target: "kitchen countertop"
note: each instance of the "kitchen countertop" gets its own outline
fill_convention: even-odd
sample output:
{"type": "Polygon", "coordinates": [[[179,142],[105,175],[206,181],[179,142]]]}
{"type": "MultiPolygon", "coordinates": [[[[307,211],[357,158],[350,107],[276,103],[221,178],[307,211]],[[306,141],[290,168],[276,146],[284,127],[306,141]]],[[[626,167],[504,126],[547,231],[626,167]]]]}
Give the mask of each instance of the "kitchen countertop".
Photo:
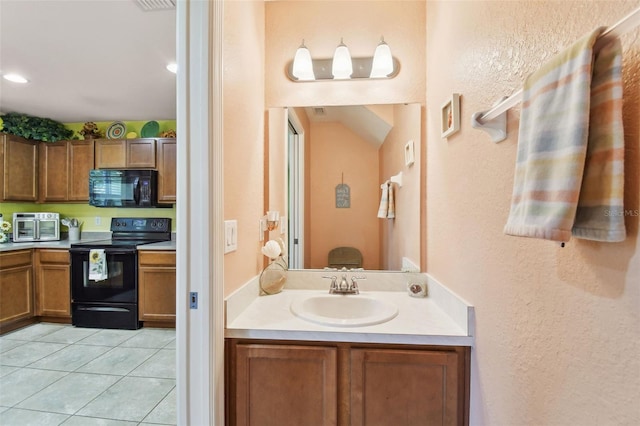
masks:
{"type": "MultiPolygon", "coordinates": [[[[320,271],[288,271],[287,287],[277,295],[260,296],[257,280],[253,280],[225,299],[225,312],[226,318],[225,337],[232,338],[321,341],[426,345],[473,346],[474,308],[427,274],[368,271],[358,271],[358,275],[366,275],[368,279],[359,282],[360,294],[383,299],[397,305],[400,311],[396,317],[384,323],[366,326],[348,327],[325,326],[307,321],[294,315],[290,309],[292,301],[300,297],[328,294],[328,282],[320,277],[328,272],[320,271]],[[429,296],[422,298],[410,297],[405,290],[408,281],[426,283],[429,296]]],[[[334,297],[360,297],[356,295],[344,296],[336,295],[334,297]]]]}
{"type": "MultiPolygon", "coordinates": [[[[69,249],[71,245],[80,242],[84,243],[86,242],[102,240],[111,238],[111,232],[88,232],[82,233],[82,237],[80,241],[71,241],[65,238],[58,241],[30,242],[6,243],[0,244],[0,252],[11,251],[26,249],[40,248],[59,249],[69,249]]],[[[169,241],[137,246],[139,250],[176,250],[176,242],[174,236],[172,235],[173,240],[169,241]]]]}

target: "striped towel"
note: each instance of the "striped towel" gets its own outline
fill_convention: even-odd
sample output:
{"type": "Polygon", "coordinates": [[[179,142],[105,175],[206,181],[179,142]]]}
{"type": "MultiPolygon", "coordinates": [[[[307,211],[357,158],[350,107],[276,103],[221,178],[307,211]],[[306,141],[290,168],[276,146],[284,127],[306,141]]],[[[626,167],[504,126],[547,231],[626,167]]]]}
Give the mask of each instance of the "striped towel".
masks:
{"type": "Polygon", "coordinates": [[[388,181],[381,185],[382,192],[381,199],[378,211],[377,218],[387,218],[391,219],[395,218],[395,209],[394,192],[392,184],[388,181]]]}
{"type": "Polygon", "coordinates": [[[619,241],[625,238],[623,215],[623,153],[624,149],[621,113],[622,95],[620,72],[621,49],[618,41],[610,44],[593,59],[593,44],[604,28],[599,28],[581,39],[527,78],[524,85],[513,195],[510,213],[504,232],[510,235],[547,239],[557,241],[569,241],[575,224],[575,237],[605,241],[619,241]]]}

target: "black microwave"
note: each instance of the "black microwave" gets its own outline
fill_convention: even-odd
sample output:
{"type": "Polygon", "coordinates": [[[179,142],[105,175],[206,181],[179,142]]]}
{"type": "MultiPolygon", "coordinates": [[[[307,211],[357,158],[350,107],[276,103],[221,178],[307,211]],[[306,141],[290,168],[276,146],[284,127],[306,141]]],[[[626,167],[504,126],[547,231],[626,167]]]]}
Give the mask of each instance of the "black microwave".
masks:
{"type": "Polygon", "coordinates": [[[89,204],[98,207],[126,207],[130,208],[143,207],[172,207],[169,205],[159,205],[157,201],[157,171],[153,170],[113,170],[101,169],[99,170],[91,170],[89,177],[89,204]]]}

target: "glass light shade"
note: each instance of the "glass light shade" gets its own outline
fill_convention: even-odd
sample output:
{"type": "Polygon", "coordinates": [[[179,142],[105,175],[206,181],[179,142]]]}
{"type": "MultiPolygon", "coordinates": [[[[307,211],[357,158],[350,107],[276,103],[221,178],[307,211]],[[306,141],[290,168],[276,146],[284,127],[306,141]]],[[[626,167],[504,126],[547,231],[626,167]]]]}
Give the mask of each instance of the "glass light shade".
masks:
{"type": "Polygon", "coordinates": [[[6,74],[2,76],[4,77],[3,78],[9,81],[16,83],[27,83],[28,81],[27,79],[20,75],[16,74],[6,74]]]}
{"type": "Polygon", "coordinates": [[[349,79],[353,72],[353,67],[350,53],[346,45],[341,41],[340,45],[336,49],[333,57],[332,66],[332,74],[335,79],[349,79]]]}
{"type": "Polygon", "coordinates": [[[315,76],[313,70],[313,66],[311,57],[310,52],[305,45],[303,40],[303,42],[296,52],[293,63],[292,72],[293,76],[300,80],[315,80],[315,76]]]}
{"type": "Polygon", "coordinates": [[[391,52],[389,47],[387,43],[382,40],[376,49],[374,54],[370,76],[370,78],[381,78],[386,77],[393,72],[393,60],[391,52]]]}

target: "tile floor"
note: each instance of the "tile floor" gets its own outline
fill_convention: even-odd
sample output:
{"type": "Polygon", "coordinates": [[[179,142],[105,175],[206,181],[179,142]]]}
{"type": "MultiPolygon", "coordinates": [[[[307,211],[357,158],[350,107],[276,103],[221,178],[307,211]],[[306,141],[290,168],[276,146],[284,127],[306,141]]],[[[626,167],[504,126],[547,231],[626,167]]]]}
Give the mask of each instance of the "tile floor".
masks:
{"type": "Polygon", "coordinates": [[[40,323],[0,336],[0,426],[53,425],[77,426],[162,425],[176,425],[176,408],[175,329],[144,328],[136,331],[78,328],[68,325],[40,323]]]}

